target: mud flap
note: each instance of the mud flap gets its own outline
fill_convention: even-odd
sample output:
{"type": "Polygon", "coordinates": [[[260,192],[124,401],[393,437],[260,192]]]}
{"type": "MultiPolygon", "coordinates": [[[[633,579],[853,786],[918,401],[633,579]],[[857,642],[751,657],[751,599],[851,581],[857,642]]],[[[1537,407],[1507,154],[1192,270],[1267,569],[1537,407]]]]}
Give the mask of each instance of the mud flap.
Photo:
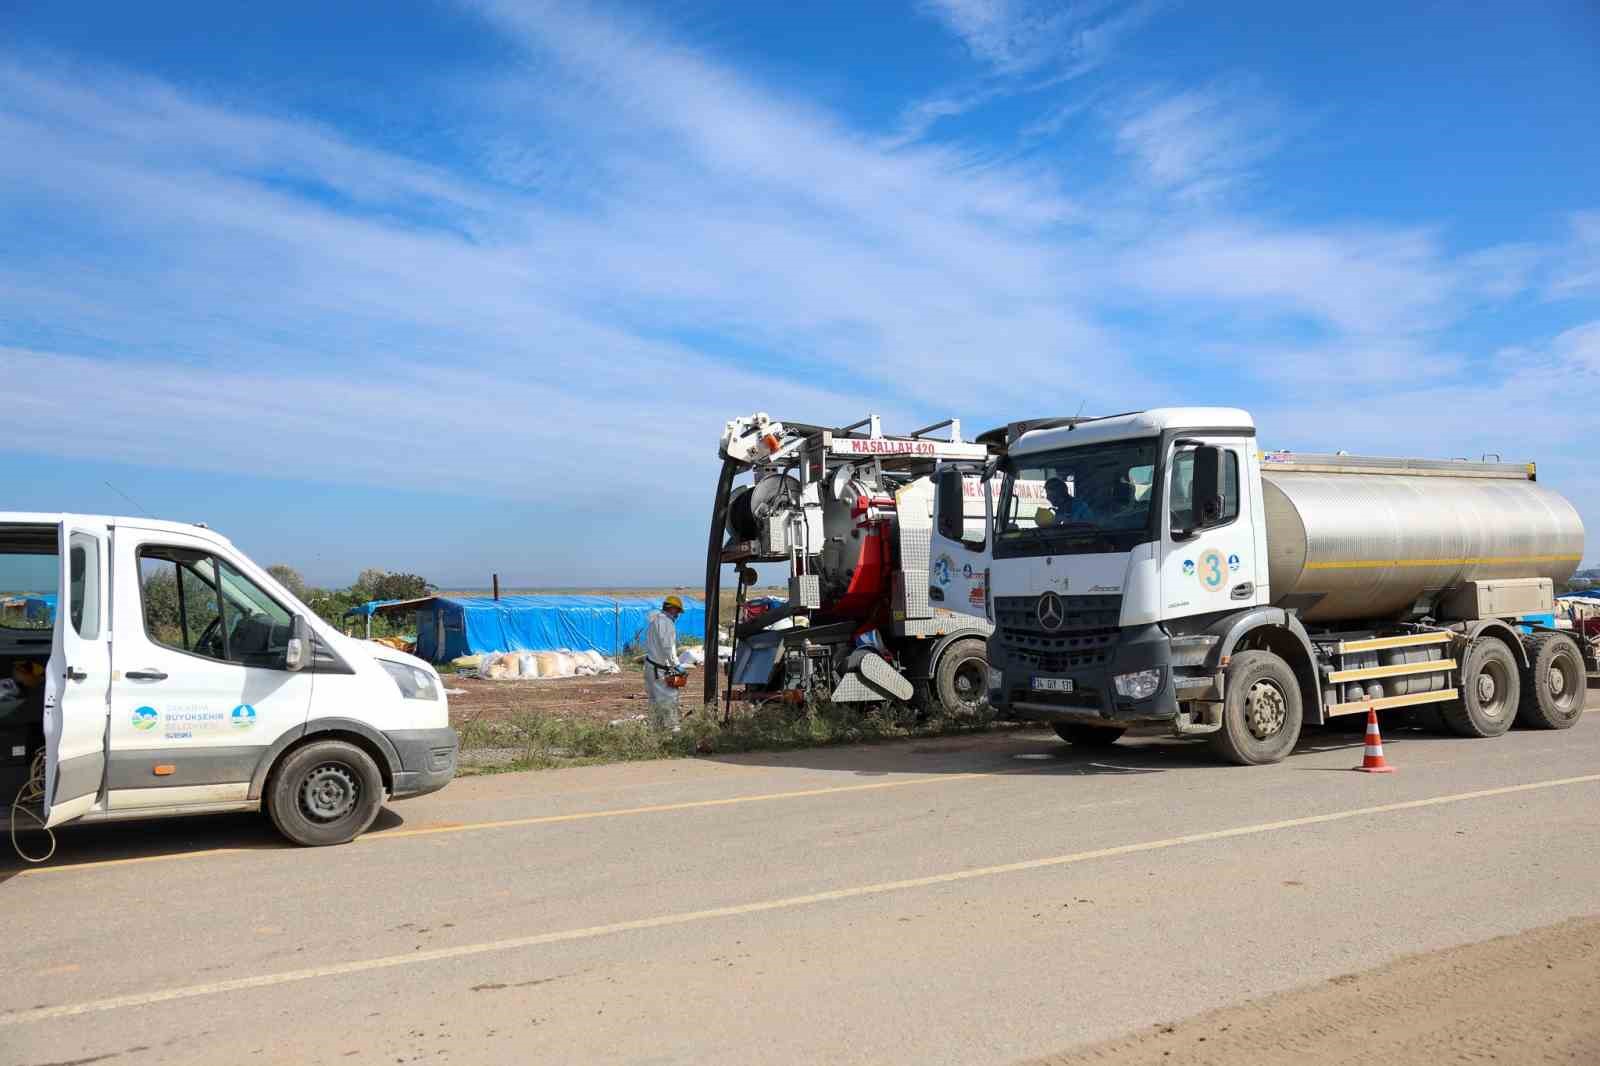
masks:
{"type": "Polygon", "coordinates": [[[890,699],[908,702],[914,694],[914,685],[880,655],[869,649],[858,649],[849,657],[845,674],[830,698],[835,702],[866,702],[890,699]]]}

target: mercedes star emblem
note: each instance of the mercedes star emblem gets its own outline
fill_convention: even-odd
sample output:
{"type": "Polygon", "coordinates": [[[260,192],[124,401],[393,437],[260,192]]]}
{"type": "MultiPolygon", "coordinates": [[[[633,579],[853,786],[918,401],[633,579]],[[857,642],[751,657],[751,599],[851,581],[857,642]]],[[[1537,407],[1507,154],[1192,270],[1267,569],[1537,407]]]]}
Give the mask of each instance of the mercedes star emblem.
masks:
{"type": "Polygon", "coordinates": [[[1039,600],[1037,608],[1037,616],[1041,625],[1045,630],[1053,632],[1059,629],[1065,620],[1065,610],[1061,599],[1055,592],[1046,592],[1039,600]]]}

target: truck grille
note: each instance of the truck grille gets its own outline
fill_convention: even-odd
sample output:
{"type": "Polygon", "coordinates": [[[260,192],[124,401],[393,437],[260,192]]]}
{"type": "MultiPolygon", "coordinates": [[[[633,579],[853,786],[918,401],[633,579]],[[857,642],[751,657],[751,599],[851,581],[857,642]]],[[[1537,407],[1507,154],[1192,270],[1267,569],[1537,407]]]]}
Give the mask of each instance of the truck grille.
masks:
{"type": "Polygon", "coordinates": [[[1038,621],[1038,597],[996,597],[996,634],[1014,656],[1041,672],[1064,672],[1079,668],[1106,664],[1117,635],[1122,596],[1061,596],[1066,615],[1057,631],[1046,631],[1038,621]]]}

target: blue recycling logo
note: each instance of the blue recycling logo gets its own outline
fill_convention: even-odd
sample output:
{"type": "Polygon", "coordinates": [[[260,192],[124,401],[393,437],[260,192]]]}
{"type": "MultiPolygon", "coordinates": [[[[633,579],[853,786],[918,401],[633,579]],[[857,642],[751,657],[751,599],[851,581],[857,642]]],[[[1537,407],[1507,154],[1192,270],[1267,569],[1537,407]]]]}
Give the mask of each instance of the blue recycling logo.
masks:
{"type": "Polygon", "coordinates": [[[231,713],[231,721],[234,728],[244,730],[252,728],[256,720],[256,709],[250,705],[238,705],[231,713]]]}

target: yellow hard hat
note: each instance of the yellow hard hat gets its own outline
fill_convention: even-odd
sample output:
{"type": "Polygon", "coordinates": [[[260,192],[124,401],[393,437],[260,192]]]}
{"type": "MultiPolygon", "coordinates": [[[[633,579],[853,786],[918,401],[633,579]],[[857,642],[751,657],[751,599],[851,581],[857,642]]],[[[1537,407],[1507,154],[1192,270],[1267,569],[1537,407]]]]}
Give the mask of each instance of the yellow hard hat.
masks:
{"type": "Polygon", "coordinates": [[[663,602],[663,608],[675,608],[682,611],[684,607],[682,599],[676,595],[667,595],[663,602]]]}

